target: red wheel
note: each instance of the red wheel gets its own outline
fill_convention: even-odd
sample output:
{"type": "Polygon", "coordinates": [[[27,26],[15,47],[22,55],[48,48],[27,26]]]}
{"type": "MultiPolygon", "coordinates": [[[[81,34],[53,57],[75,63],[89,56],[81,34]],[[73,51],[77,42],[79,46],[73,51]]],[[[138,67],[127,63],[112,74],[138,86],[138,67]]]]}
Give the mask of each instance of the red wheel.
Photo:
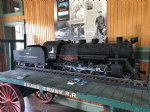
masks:
{"type": "Polygon", "coordinates": [[[36,91],[38,92],[34,93],[35,97],[42,103],[46,104],[52,102],[53,99],[55,95],[49,92],[47,92],[41,93],[40,91],[36,91]]]}
{"type": "Polygon", "coordinates": [[[6,84],[1,84],[0,87],[0,111],[5,112],[24,112],[24,102],[21,92],[20,93],[19,89],[12,85],[8,84],[4,83],[6,84]]]}

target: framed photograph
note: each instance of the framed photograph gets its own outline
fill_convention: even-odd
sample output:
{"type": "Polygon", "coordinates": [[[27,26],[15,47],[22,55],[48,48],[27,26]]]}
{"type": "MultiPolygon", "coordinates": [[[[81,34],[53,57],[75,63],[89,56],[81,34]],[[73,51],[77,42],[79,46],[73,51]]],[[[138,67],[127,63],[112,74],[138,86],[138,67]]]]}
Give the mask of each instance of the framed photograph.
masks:
{"type": "Polygon", "coordinates": [[[58,22],[57,23],[57,29],[55,31],[56,40],[68,40],[70,36],[70,22],[66,21],[60,21],[58,22]]]}
{"type": "Polygon", "coordinates": [[[58,21],[64,21],[69,20],[69,0],[58,0],[57,3],[57,15],[58,17],[57,16],[58,21]]]}
{"type": "Polygon", "coordinates": [[[83,39],[85,36],[85,30],[84,26],[85,28],[85,23],[81,23],[77,24],[71,24],[71,36],[73,40],[83,39]]]}

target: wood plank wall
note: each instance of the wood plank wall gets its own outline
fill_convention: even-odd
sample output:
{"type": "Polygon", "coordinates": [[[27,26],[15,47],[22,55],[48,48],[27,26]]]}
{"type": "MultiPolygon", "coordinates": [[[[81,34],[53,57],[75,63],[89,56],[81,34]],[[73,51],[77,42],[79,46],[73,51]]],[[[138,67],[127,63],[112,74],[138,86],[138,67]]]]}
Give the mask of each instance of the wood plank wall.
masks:
{"type": "MultiPolygon", "coordinates": [[[[3,44],[0,44],[0,72],[4,71],[5,69],[4,55],[4,52],[2,52],[3,50],[3,44]]],[[[3,33],[2,27],[0,25],[0,39],[2,39],[3,33]]]]}
{"type": "Polygon", "coordinates": [[[2,39],[3,35],[3,30],[1,26],[0,27],[0,39],[2,39]]]}
{"type": "MultiPolygon", "coordinates": [[[[131,37],[135,37],[135,36],[139,37],[139,42],[138,46],[147,47],[149,47],[150,35],[150,30],[149,32],[150,26],[150,0],[107,0],[108,4],[107,9],[107,24],[108,36],[110,41],[114,41],[116,36],[122,36],[128,39],[131,37]]],[[[13,17],[1,18],[0,21],[13,21],[18,20],[25,19],[26,25],[26,31],[28,39],[28,44],[42,43],[47,40],[54,40],[54,23],[53,12],[54,8],[53,3],[54,5],[54,0],[23,0],[24,8],[24,16],[17,16],[13,17]]]]}
{"type": "Polygon", "coordinates": [[[115,37],[120,36],[122,36],[128,39],[132,37],[139,37],[139,39],[138,46],[147,47],[149,47],[150,41],[150,30],[149,32],[150,26],[150,0],[106,0],[108,1],[107,12],[108,12],[107,19],[107,24],[108,36],[110,41],[114,41],[115,37]]]}
{"type": "Polygon", "coordinates": [[[25,21],[26,32],[27,36],[27,40],[28,44],[41,44],[46,41],[50,40],[54,40],[54,16],[53,18],[54,12],[54,0],[23,0],[24,10],[24,15],[22,16],[16,16],[12,17],[0,18],[0,22],[2,22],[22,20],[24,19],[25,21]]]}
{"type": "Polygon", "coordinates": [[[52,0],[24,0],[24,11],[26,23],[26,31],[28,39],[28,43],[34,44],[36,43],[40,44],[46,41],[50,40],[54,40],[54,1],[52,0]]]}

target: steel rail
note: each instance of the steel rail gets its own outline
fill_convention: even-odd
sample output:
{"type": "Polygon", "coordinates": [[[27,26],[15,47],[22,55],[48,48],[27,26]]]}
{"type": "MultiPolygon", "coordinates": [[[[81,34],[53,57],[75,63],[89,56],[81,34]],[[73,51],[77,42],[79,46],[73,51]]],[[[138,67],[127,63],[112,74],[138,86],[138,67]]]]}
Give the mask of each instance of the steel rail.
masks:
{"type": "Polygon", "coordinates": [[[55,75],[63,75],[69,77],[78,78],[76,77],[91,81],[95,81],[101,83],[109,84],[110,85],[123,86],[127,87],[140,89],[144,90],[147,89],[148,83],[147,85],[147,81],[136,80],[126,79],[118,78],[110,77],[99,75],[84,74],[82,73],[69,72],[57,70],[50,69],[38,68],[33,67],[21,66],[17,66],[16,69],[21,69],[33,71],[42,72],[49,73],[55,75]]]}

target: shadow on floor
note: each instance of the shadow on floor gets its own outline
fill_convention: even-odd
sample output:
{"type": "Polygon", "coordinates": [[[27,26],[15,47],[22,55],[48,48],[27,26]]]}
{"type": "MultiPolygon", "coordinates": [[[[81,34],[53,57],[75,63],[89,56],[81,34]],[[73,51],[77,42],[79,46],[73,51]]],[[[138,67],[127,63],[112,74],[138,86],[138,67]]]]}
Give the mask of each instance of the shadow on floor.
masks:
{"type": "Polygon", "coordinates": [[[83,111],[69,107],[54,103],[48,104],[41,104],[35,97],[31,96],[27,97],[24,98],[25,104],[25,112],[86,112],[84,111],[83,111]]]}

